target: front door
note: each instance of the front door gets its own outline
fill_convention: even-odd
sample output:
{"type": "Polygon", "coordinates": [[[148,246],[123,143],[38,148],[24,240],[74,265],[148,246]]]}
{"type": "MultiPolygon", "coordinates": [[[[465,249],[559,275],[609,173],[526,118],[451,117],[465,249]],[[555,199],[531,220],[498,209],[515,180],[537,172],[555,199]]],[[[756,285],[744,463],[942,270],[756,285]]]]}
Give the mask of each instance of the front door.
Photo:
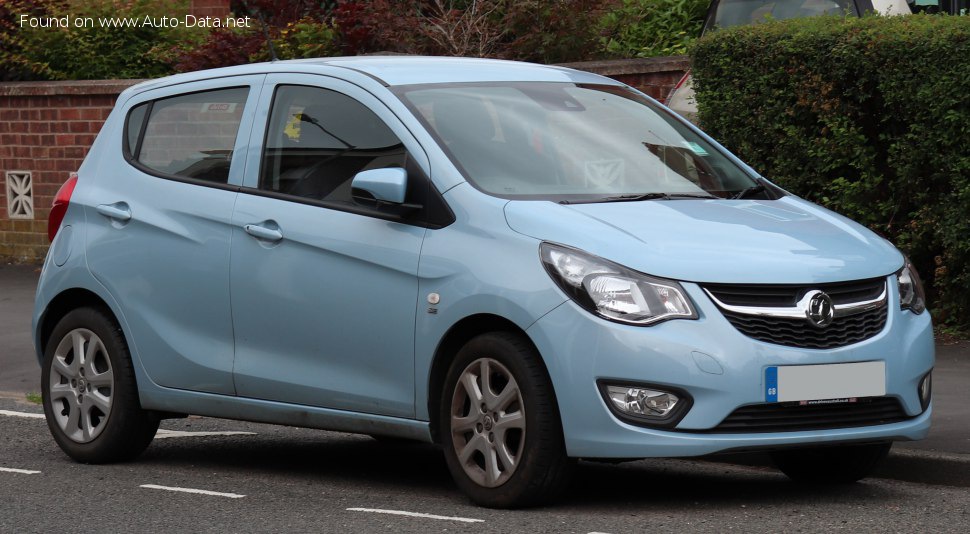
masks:
{"type": "Polygon", "coordinates": [[[265,129],[257,125],[252,144],[262,149],[258,165],[247,165],[246,185],[238,197],[232,220],[231,298],[236,347],[234,377],[238,396],[367,413],[409,417],[414,416],[414,325],[418,291],[417,272],[420,249],[426,231],[418,214],[399,213],[357,203],[351,196],[351,180],[358,171],[397,166],[411,170],[408,202],[414,202],[416,181],[427,180],[420,168],[427,169],[427,157],[410,135],[375,97],[353,85],[323,76],[283,74],[268,76],[260,103],[261,115],[269,118],[265,129]]]}

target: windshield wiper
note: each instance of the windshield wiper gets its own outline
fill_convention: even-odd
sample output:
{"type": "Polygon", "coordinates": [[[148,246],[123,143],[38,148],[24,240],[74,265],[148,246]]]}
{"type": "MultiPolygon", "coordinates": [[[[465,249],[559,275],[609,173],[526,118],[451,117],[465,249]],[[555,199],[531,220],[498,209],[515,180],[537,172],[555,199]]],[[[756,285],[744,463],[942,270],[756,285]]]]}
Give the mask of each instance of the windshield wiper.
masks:
{"type": "Polygon", "coordinates": [[[697,199],[715,199],[720,198],[713,195],[705,193],[667,193],[667,198],[670,199],[678,198],[697,199]]]}
{"type": "Polygon", "coordinates": [[[742,190],[731,198],[734,199],[742,199],[758,194],[765,192],[767,188],[764,184],[760,183],[758,184],[747,188],[742,190]]]}
{"type": "Polygon", "coordinates": [[[573,204],[596,203],[619,202],[624,202],[653,200],[692,199],[710,199],[719,198],[708,194],[652,192],[648,193],[621,195],[591,199],[575,200],[565,200],[559,201],[559,204],[573,204]]]}

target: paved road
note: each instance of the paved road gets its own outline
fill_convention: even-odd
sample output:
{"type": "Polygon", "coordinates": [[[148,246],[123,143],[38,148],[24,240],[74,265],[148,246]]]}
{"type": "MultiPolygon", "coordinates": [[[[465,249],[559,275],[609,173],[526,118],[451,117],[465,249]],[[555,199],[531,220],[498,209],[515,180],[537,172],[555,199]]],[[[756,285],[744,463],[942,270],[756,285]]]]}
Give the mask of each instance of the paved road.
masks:
{"type": "Polygon", "coordinates": [[[970,490],[964,487],[933,486],[875,478],[846,487],[828,488],[798,486],[770,469],[696,461],[656,460],[613,465],[584,463],[562,502],[546,508],[520,511],[487,510],[471,505],[452,484],[438,448],[425,445],[388,445],[363,436],[198,418],[163,422],[164,429],[193,432],[235,430],[254,434],[223,436],[195,436],[158,439],[133,463],[100,466],[73,464],[51,441],[44,420],[4,415],[2,411],[39,411],[36,406],[0,399],[0,532],[127,531],[257,532],[262,531],[377,532],[623,532],[672,531],[729,532],[827,531],[970,532],[970,490]],[[352,510],[362,508],[435,515],[482,522],[395,515],[352,510]],[[187,493],[149,488],[145,485],[226,493],[244,497],[187,493]],[[30,475],[9,469],[40,471],[30,475]]]}
{"type": "Polygon", "coordinates": [[[37,281],[41,269],[37,266],[7,265],[0,263],[0,391],[9,392],[39,392],[39,366],[33,356],[34,352],[30,334],[32,309],[37,281]]]}

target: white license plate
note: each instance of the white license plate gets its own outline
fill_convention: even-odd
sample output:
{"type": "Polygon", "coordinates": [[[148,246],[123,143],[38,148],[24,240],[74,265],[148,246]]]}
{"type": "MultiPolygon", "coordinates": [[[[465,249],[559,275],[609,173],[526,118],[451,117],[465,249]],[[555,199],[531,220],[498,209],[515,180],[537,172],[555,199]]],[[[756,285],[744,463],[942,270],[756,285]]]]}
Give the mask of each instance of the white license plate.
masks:
{"type": "Polygon", "coordinates": [[[765,372],[765,402],[780,402],[821,400],[881,396],[886,395],[885,362],[881,361],[855,363],[768,367],[765,372]]]}

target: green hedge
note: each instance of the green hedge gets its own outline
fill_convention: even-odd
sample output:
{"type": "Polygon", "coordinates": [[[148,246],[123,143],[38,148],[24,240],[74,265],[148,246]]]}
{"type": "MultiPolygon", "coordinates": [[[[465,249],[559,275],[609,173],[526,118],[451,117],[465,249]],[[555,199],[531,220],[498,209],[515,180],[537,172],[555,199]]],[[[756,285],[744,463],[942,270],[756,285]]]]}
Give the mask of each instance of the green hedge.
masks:
{"type": "Polygon", "coordinates": [[[911,257],[930,291],[930,306],[938,323],[961,328],[970,327],[970,17],[916,16],[847,18],[824,17],[776,22],[721,30],[701,39],[691,49],[697,103],[702,127],[764,175],[796,194],[851,217],[890,239],[911,257]]]}
{"type": "Polygon", "coordinates": [[[159,27],[142,25],[122,27],[110,26],[106,19],[130,19],[141,23],[148,16],[161,25],[161,17],[172,17],[187,12],[188,0],[106,0],[79,2],[59,0],[0,0],[0,14],[8,18],[0,28],[0,79],[68,79],[152,78],[170,74],[172,70],[164,58],[164,49],[199,41],[204,32],[184,27],[159,27]],[[69,21],[69,27],[20,27],[18,21],[21,14],[32,14],[43,19],[55,18],[69,21]],[[93,25],[78,28],[72,21],[89,19],[93,25]]]}
{"type": "Polygon", "coordinates": [[[599,21],[600,40],[606,53],[611,57],[627,58],[634,57],[649,57],[685,54],[690,43],[699,36],[711,0],[622,0],[604,14],[599,21]]]}

